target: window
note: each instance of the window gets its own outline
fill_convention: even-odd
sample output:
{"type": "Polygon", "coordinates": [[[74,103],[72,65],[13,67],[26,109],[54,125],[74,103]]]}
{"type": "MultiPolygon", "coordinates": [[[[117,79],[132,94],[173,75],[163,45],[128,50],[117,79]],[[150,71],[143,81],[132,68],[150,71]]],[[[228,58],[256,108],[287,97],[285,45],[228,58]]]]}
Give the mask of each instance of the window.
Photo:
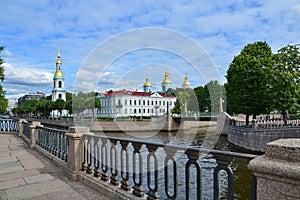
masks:
{"type": "Polygon", "coordinates": [[[134,113],[136,113],[136,109],[134,109],[134,113]]]}
{"type": "Polygon", "coordinates": [[[127,105],[127,100],[125,100],[125,105],[127,105]]]}
{"type": "Polygon", "coordinates": [[[139,100],[139,105],[141,105],[141,100],[139,100]]]}
{"type": "Polygon", "coordinates": [[[132,100],[129,100],[129,105],[132,105],[132,100]]]}
{"type": "Polygon", "coordinates": [[[163,101],[163,106],[165,106],[165,101],[163,101]]]}
{"type": "Polygon", "coordinates": [[[143,105],[145,105],[145,100],[143,100],[143,105]]]}
{"type": "Polygon", "coordinates": [[[139,113],[141,113],[141,109],[139,109],[139,113]]]}
{"type": "Polygon", "coordinates": [[[150,101],[148,100],[147,104],[148,102],[148,105],[150,105],[150,101]]]}
{"type": "Polygon", "coordinates": [[[54,89],[56,86],[56,82],[54,80],[54,89]]]}
{"type": "MultiPolygon", "coordinates": [[[[127,114],[127,108],[125,108],[125,114],[127,114]]],[[[125,99],[125,101],[126,101],[126,100],[125,99]]]]}
{"type": "Polygon", "coordinates": [[[62,81],[59,81],[58,83],[58,87],[61,88],[62,88],[62,81]]]}
{"type": "Polygon", "coordinates": [[[62,98],[62,94],[58,94],[58,98],[61,99],[62,98]]]}
{"type": "Polygon", "coordinates": [[[151,101],[151,105],[155,104],[153,103],[155,102],[151,101]]]}
{"type": "Polygon", "coordinates": [[[136,100],[134,100],[134,105],[136,105],[136,100]]]}

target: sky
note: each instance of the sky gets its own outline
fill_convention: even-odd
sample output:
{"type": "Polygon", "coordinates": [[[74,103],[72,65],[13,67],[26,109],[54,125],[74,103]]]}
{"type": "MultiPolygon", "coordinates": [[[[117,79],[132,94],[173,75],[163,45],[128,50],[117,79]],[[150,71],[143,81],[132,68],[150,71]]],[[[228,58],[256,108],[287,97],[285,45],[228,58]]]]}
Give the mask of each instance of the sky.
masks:
{"type": "Polygon", "coordinates": [[[204,85],[209,81],[215,79],[222,83],[226,82],[226,72],[232,60],[247,44],[259,41],[266,41],[275,53],[282,47],[288,44],[298,44],[300,37],[300,1],[293,0],[285,1],[276,0],[252,1],[229,0],[161,1],[144,0],[144,1],[96,0],[76,1],[40,0],[22,1],[0,0],[0,46],[5,46],[5,50],[0,55],[4,59],[5,79],[2,85],[6,93],[6,97],[11,101],[16,101],[20,96],[37,91],[51,95],[58,45],[61,51],[62,69],[65,76],[65,86],[67,91],[72,92],[95,90],[100,92],[112,89],[134,89],[141,90],[146,77],[150,78],[154,90],[160,90],[164,73],[167,69],[174,88],[180,87],[187,73],[193,87],[204,85]]]}

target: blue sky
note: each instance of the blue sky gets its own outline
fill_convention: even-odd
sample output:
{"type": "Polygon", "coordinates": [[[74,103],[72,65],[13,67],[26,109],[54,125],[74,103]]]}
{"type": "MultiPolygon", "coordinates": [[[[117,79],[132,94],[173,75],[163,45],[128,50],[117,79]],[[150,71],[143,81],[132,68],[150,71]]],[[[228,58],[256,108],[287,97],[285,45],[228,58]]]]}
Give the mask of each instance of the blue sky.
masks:
{"type": "MultiPolygon", "coordinates": [[[[203,50],[199,55],[189,49],[185,52],[201,57],[205,55],[211,59],[211,64],[218,73],[213,72],[220,81],[226,81],[225,77],[226,71],[234,56],[238,54],[245,45],[257,41],[267,41],[274,52],[285,45],[299,43],[300,33],[300,2],[295,0],[283,1],[276,0],[252,1],[241,1],[235,0],[219,1],[215,0],[209,1],[204,0],[188,1],[126,1],[112,0],[62,1],[48,0],[17,1],[1,0],[0,35],[0,44],[6,47],[1,56],[7,61],[4,65],[6,77],[3,86],[7,93],[7,97],[13,101],[19,97],[30,92],[42,91],[50,95],[58,46],[60,44],[63,68],[66,80],[66,90],[73,91],[76,82],[80,84],[79,90],[95,89],[101,91],[112,89],[140,89],[147,75],[158,90],[165,71],[168,67],[174,87],[180,87],[186,72],[189,76],[193,87],[202,85],[214,77],[209,75],[202,76],[193,72],[191,64],[181,56],[166,50],[176,43],[179,47],[182,45],[181,41],[171,41],[168,45],[163,34],[157,36],[156,41],[164,41],[165,49],[148,49],[143,46],[136,51],[132,50],[123,55],[119,55],[118,59],[111,60],[109,66],[104,69],[99,67],[107,52],[100,51],[101,45],[112,38],[131,30],[152,27],[174,31],[180,35],[189,38],[200,46],[203,50]],[[90,68],[85,65],[92,61],[97,64],[90,68]],[[96,87],[88,83],[92,80],[96,83],[96,87]]],[[[131,40],[118,41],[110,50],[114,52],[131,42],[144,39],[145,35],[131,40]]]]}

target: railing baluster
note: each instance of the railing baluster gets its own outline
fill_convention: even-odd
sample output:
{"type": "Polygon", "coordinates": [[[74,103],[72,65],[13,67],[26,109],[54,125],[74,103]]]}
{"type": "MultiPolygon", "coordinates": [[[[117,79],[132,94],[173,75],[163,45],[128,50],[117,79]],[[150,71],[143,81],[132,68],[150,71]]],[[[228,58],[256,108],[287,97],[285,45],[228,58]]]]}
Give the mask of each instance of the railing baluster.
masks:
{"type": "Polygon", "coordinates": [[[142,168],[143,170],[142,161],[142,157],[140,153],[141,148],[142,144],[143,143],[139,143],[133,142],[132,144],[134,148],[133,155],[133,179],[134,183],[133,190],[133,194],[138,197],[142,197],[144,195],[144,191],[142,187],[143,178],[142,174],[143,174],[142,168]],[[136,163],[136,156],[138,156],[139,164],[139,171],[137,174],[136,163]],[[139,179],[139,182],[137,182],[137,175],[139,179]]]}
{"type": "Polygon", "coordinates": [[[147,156],[147,182],[148,188],[149,190],[147,199],[151,200],[158,199],[159,199],[158,190],[158,165],[157,158],[155,154],[156,150],[157,150],[158,146],[154,145],[146,145],[146,148],[147,146],[149,152],[147,156]],[[151,187],[151,157],[153,157],[154,161],[154,182],[154,188],[151,187]]]}
{"type": "Polygon", "coordinates": [[[255,175],[252,176],[251,191],[251,200],[256,200],[257,198],[257,179],[255,175]]]}
{"type": "Polygon", "coordinates": [[[98,178],[98,176],[99,178],[101,174],[100,171],[100,154],[99,156],[100,152],[99,143],[99,138],[95,138],[94,145],[94,161],[95,167],[94,172],[94,176],[98,178]]]}
{"type": "Polygon", "coordinates": [[[107,138],[101,138],[102,142],[101,151],[101,167],[102,171],[101,176],[101,180],[108,181],[109,177],[108,179],[108,159],[107,142],[107,138]]]}
{"type": "Polygon", "coordinates": [[[121,184],[121,188],[126,191],[128,191],[130,190],[129,175],[129,155],[127,150],[128,142],[126,141],[121,141],[120,144],[121,142],[122,149],[120,153],[121,155],[121,175],[122,179],[121,184]],[[124,152],[125,154],[125,160],[124,157],[124,152]],[[124,163],[125,161],[125,165],[124,167],[124,163]]]}
{"type": "Polygon", "coordinates": [[[110,166],[111,174],[110,183],[113,185],[117,186],[119,185],[118,176],[118,159],[116,147],[117,141],[118,140],[110,139],[111,144],[110,151],[110,166]]]}
{"type": "Polygon", "coordinates": [[[233,158],[228,156],[220,155],[214,155],[215,160],[216,158],[217,165],[214,170],[214,198],[215,200],[219,199],[220,195],[219,194],[219,173],[222,169],[223,170],[227,173],[228,179],[228,198],[226,199],[233,200],[234,198],[234,182],[233,173],[231,168],[229,168],[229,164],[231,163],[233,158]]]}
{"type": "Polygon", "coordinates": [[[165,186],[165,192],[167,196],[168,199],[173,199],[173,200],[177,198],[177,194],[178,178],[177,164],[175,159],[174,158],[175,153],[176,155],[177,150],[174,148],[167,148],[169,147],[165,148],[164,149],[167,155],[164,161],[164,168],[165,186]],[[169,179],[168,174],[169,176],[168,167],[169,169],[168,164],[169,160],[171,160],[173,165],[173,195],[170,194],[169,189],[169,179]]]}
{"type": "Polygon", "coordinates": [[[185,152],[186,156],[187,154],[188,160],[185,167],[186,180],[186,199],[190,199],[190,166],[193,165],[194,165],[196,169],[197,189],[196,188],[197,196],[197,200],[200,200],[201,198],[201,169],[199,164],[198,161],[200,154],[199,152],[190,150],[189,149],[185,152]]]}
{"type": "Polygon", "coordinates": [[[84,136],[83,139],[83,149],[84,147],[83,152],[83,158],[82,167],[82,171],[86,171],[87,169],[87,164],[88,166],[87,161],[88,154],[87,145],[88,141],[87,137],[89,136],[84,136]]]}
{"type": "Polygon", "coordinates": [[[88,159],[87,158],[88,162],[87,173],[90,174],[94,173],[93,172],[93,162],[92,147],[93,147],[92,144],[92,137],[88,137],[87,151],[88,155],[87,157],[88,159]]]}

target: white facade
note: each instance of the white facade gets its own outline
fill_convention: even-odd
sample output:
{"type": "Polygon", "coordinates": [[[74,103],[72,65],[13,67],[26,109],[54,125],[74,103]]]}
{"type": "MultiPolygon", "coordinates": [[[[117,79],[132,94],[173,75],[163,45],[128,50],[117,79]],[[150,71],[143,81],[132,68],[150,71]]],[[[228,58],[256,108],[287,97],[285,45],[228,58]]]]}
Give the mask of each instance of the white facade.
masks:
{"type": "Polygon", "coordinates": [[[112,118],[133,116],[137,116],[141,117],[146,116],[150,117],[151,116],[160,116],[169,112],[174,106],[176,101],[176,97],[166,94],[153,93],[147,92],[125,91],[115,91],[117,92],[106,93],[99,96],[100,101],[101,103],[101,107],[98,114],[98,117],[108,117],[112,118]]]}

